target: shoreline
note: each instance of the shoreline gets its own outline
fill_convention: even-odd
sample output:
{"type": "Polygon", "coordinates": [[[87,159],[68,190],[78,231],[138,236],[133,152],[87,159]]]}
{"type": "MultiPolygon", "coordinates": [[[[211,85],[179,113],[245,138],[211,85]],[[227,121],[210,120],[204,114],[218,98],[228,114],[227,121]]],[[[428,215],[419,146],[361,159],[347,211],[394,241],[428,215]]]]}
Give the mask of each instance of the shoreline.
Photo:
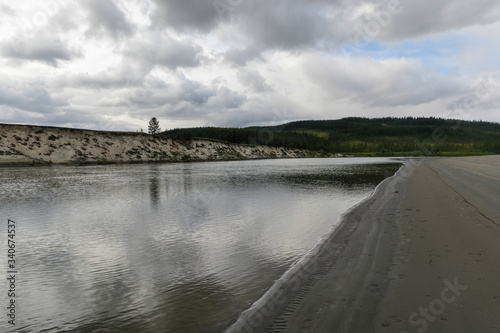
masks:
{"type": "Polygon", "coordinates": [[[371,196],[346,213],[337,229],[328,235],[319,248],[308,255],[309,259],[302,263],[305,268],[288,275],[289,283],[275,283],[273,295],[258,301],[225,332],[423,332],[427,331],[448,332],[500,332],[500,291],[497,280],[500,275],[500,207],[497,200],[500,189],[500,155],[480,157],[415,159],[407,162],[397,173],[380,184],[371,196]]]}

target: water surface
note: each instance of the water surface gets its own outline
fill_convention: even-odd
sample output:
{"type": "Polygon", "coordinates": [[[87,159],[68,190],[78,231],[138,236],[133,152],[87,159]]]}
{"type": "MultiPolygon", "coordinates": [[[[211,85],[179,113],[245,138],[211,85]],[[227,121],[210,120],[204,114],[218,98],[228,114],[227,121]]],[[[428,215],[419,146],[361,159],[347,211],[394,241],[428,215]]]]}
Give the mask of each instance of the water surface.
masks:
{"type": "MultiPolygon", "coordinates": [[[[387,159],[299,159],[173,164],[117,165],[74,167],[0,168],[2,236],[1,248],[6,249],[6,220],[11,219],[17,222],[18,297],[18,332],[220,332],[227,327],[271,286],[284,272],[307,252],[338,220],[341,213],[369,195],[380,181],[394,173],[401,165],[387,159]]],[[[6,331],[6,320],[1,320],[0,331],[6,331]]],[[[2,278],[2,290],[7,290],[7,281],[2,278]]],[[[7,304],[6,294],[2,292],[2,304],[7,304]]],[[[6,260],[2,260],[2,266],[6,272],[6,260]]]]}

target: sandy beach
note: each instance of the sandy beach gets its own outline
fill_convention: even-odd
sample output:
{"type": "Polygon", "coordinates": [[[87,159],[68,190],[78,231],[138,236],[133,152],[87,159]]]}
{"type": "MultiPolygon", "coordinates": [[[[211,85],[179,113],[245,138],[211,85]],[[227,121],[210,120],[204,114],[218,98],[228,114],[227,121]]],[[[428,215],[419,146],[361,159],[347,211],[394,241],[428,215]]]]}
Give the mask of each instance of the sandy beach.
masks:
{"type": "Polygon", "coordinates": [[[227,332],[478,332],[500,332],[500,203],[500,156],[416,159],[408,163],[393,177],[383,182],[373,195],[344,216],[344,221],[302,265],[282,283],[278,282],[271,292],[241,316],[227,332]]]}

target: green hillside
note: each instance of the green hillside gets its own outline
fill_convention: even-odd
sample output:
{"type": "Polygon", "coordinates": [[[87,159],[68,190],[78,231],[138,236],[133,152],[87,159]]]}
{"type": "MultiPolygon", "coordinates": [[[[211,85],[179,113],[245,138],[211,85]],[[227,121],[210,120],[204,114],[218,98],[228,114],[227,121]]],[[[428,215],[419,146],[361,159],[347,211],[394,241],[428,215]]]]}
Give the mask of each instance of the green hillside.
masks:
{"type": "Polygon", "coordinates": [[[357,155],[382,155],[386,156],[411,155],[460,155],[491,154],[500,153],[500,124],[496,123],[479,121],[468,121],[433,118],[408,118],[345,118],[337,120],[313,120],[292,122],[277,126],[267,127],[228,128],[210,127],[175,129],[164,132],[163,134],[178,139],[207,138],[241,144],[262,144],[272,146],[306,149],[319,152],[338,153],[357,155]]]}

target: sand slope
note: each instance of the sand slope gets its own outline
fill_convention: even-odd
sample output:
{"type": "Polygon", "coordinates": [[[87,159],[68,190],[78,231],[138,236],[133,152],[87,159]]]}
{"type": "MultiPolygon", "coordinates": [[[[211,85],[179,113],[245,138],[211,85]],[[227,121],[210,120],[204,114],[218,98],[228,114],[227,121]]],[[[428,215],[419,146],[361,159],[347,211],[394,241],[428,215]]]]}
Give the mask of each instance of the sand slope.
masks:
{"type": "Polygon", "coordinates": [[[0,165],[41,164],[78,164],[113,163],[135,163],[139,162],[231,160],[273,158],[290,158],[307,157],[306,152],[301,150],[261,146],[228,144],[221,142],[205,140],[198,140],[180,141],[161,136],[154,136],[143,133],[94,131],[66,128],[20,125],[0,124],[0,165]]]}

